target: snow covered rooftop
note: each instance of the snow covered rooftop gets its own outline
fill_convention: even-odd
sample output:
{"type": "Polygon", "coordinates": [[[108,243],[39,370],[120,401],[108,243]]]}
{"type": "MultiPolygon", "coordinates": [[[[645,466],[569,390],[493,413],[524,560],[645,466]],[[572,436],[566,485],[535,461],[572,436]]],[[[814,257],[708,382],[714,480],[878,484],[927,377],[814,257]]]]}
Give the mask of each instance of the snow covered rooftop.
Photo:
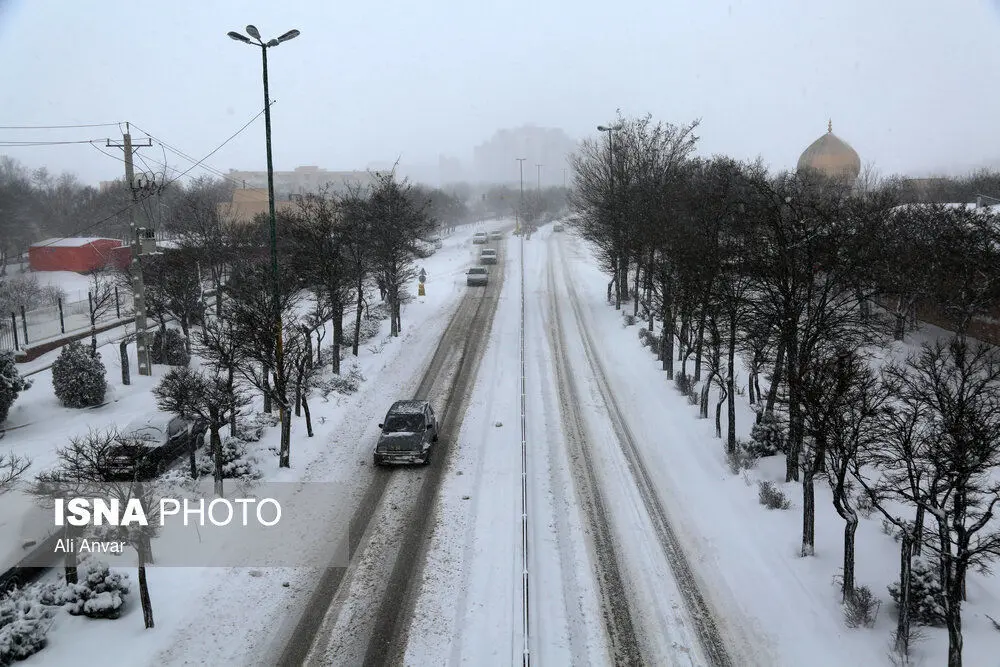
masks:
{"type": "Polygon", "coordinates": [[[100,237],[76,237],[74,238],[52,238],[33,244],[29,247],[79,247],[90,244],[96,241],[113,241],[120,244],[122,242],[118,239],[112,239],[100,237]]]}

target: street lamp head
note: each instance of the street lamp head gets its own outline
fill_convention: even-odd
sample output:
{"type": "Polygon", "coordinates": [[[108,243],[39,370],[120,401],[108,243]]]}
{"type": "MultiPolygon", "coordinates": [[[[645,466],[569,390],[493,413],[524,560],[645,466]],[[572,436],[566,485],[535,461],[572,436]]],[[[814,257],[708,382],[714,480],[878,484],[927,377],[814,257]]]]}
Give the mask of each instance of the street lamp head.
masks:
{"type": "Polygon", "coordinates": [[[253,25],[246,25],[246,32],[252,37],[258,40],[262,40],[260,34],[257,28],[253,25]]]}
{"type": "Polygon", "coordinates": [[[602,125],[598,125],[600,126],[597,126],[597,130],[601,132],[605,132],[610,131],[610,128],[602,125]]]}
{"type": "Polygon", "coordinates": [[[250,44],[254,43],[250,39],[243,35],[235,31],[231,31],[226,34],[234,40],[239,41],[250,44]]]}
{"type": "Polygon", "coordinates": [[[272,39],[266,43],[264,47],[269,47],[268,48],[277,46],[280,42],[276,39],[272,39]]]}
{"type": "Polygon", "coordinates": [[[300,35],[300,31],[296,29],[293,29],[276,38],[279,43],[283,42],[288,41],[300,35]]]}

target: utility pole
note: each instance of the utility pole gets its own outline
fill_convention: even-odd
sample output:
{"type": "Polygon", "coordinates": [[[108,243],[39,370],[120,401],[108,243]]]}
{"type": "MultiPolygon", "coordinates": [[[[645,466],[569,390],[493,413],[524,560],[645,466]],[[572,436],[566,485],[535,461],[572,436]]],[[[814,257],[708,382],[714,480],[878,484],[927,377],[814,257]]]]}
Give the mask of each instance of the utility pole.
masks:
{"type": "Polygon", "coordinates": [[[515,158],[515,160],[519,162],[520,178],[520,200],[516,215],[516,226],[521,232],[523,235],[524,231],[521,227],[519,217],[521,210],[523,207],[523,163],[527,158],[515,158]]]}
{"type": "Polygon", "coordinates": [[[536,163],[537,173],[537,180],[536,189],[540,194],[540,170],[543,165],[544,167],[544,165],[536,163]]]}
{"type": "Polygon", "coordinates": [[[127,185],[132,193],[133,204],[128,209],[129,224],[132,247],[131,269],[133,285],[138,370],[140,375],[148,376],[152,374],[149,342],[146,334],[147,318],[141,259],[144,249],[144,243],[151,234],[151,230],[137,228],[135,211],[136,205],[141,199],[140,194],[150,192],[155,186],[151,179],[142,178],[140,182],[136,180],[133,164],[133,152],[141,147],[152,147],[151,139],[147,139],[147,144],[133,145],[129,125],[127,122],[122,144],[107,142],[107,147],[118,147],[124,149],[125,176],[127,185]]]}

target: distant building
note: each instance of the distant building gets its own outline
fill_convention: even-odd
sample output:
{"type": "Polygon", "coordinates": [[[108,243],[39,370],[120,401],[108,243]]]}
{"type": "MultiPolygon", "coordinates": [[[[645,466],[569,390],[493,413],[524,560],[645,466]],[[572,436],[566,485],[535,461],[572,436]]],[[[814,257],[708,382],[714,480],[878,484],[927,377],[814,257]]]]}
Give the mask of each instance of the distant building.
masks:
{"type": "Polygon", "coordinates": [[[30,268],[35,271],[70,271],[80,273],[86,273],[111,267],[124,268],[128,267],[131,261],[131,249],[117,239],[99,238],[53,238],[31,245],[28,251],[30,268]]]}
{"type": "MultiPolygon", "coordinates": [[[[291,171],[273,171],[275,195],[286,197],[292,194],[314,193],[327,186],[334,190],[341,190],[349,183],[358,183],[367,184],[372,179],[366,171],[331,171],[315,166],[300,166],[291,171]]],[[[264,189],[268,187],[266,171],[242,171],[230,169],[227,176],[238,188],[255,189],[264,189]]]]}
{"type": "Polygon", "coordinates": [[[809,145],[801,155],[797,164],[797,171],[815,171],[829,178],[838,180],[852,185],[856,182],[861,170],[861,163],[858,153],[846,142],[832,133],[832,120],[828,124],[828,132],[809,145]]]}
{"type": "MultiPolygon", "coordinates": [[[[269,214],[269,206],[268,191],[266,187],[258,188],[234,189],[232,202],[219,204],[219,214],[222,221],[241,223],[251,222],[257,215],[269,214]]],[[[297,204],[292,195],[276,196],[275,203],[276,213],[297,211],[297,204]]]]}
{"type": "Polygon", "coordinates": [[[561,129],[527,125],[519,128],[499,130],[487,141],[475,148],[473,161],[476,180],[485,183],[520,183],[520,169],[516,158],[526,158],[522,165],[525,189],[535,187],[540,173],[542,187],[562,186],[564,182],[564,169],[568,168],[568,157],[578,149],[579,143],[573,140],[561,129]],[[539,173],[537,163],[542,165],[539,173]]]}

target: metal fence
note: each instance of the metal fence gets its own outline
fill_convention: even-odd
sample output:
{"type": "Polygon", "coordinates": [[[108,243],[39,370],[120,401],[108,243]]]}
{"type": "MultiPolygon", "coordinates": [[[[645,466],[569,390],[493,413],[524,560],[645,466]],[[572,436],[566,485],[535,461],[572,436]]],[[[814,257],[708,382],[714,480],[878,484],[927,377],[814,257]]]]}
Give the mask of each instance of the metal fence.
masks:
{"type": "MultiPolygon", "coordinates": [[[[22,350],[42,342],[64,335],[86,331],[91,327],[89,298],[70,302],[59,301],[56,305],[26,311],[22,310],[0,314],[0,351],[11,351],[22,350]]],[[[114,302],[97,316],[96,320],[97,326],[131,316],[133,312],[133,296],[130,290],[119,290],[115,292],[114,302]]]]}

